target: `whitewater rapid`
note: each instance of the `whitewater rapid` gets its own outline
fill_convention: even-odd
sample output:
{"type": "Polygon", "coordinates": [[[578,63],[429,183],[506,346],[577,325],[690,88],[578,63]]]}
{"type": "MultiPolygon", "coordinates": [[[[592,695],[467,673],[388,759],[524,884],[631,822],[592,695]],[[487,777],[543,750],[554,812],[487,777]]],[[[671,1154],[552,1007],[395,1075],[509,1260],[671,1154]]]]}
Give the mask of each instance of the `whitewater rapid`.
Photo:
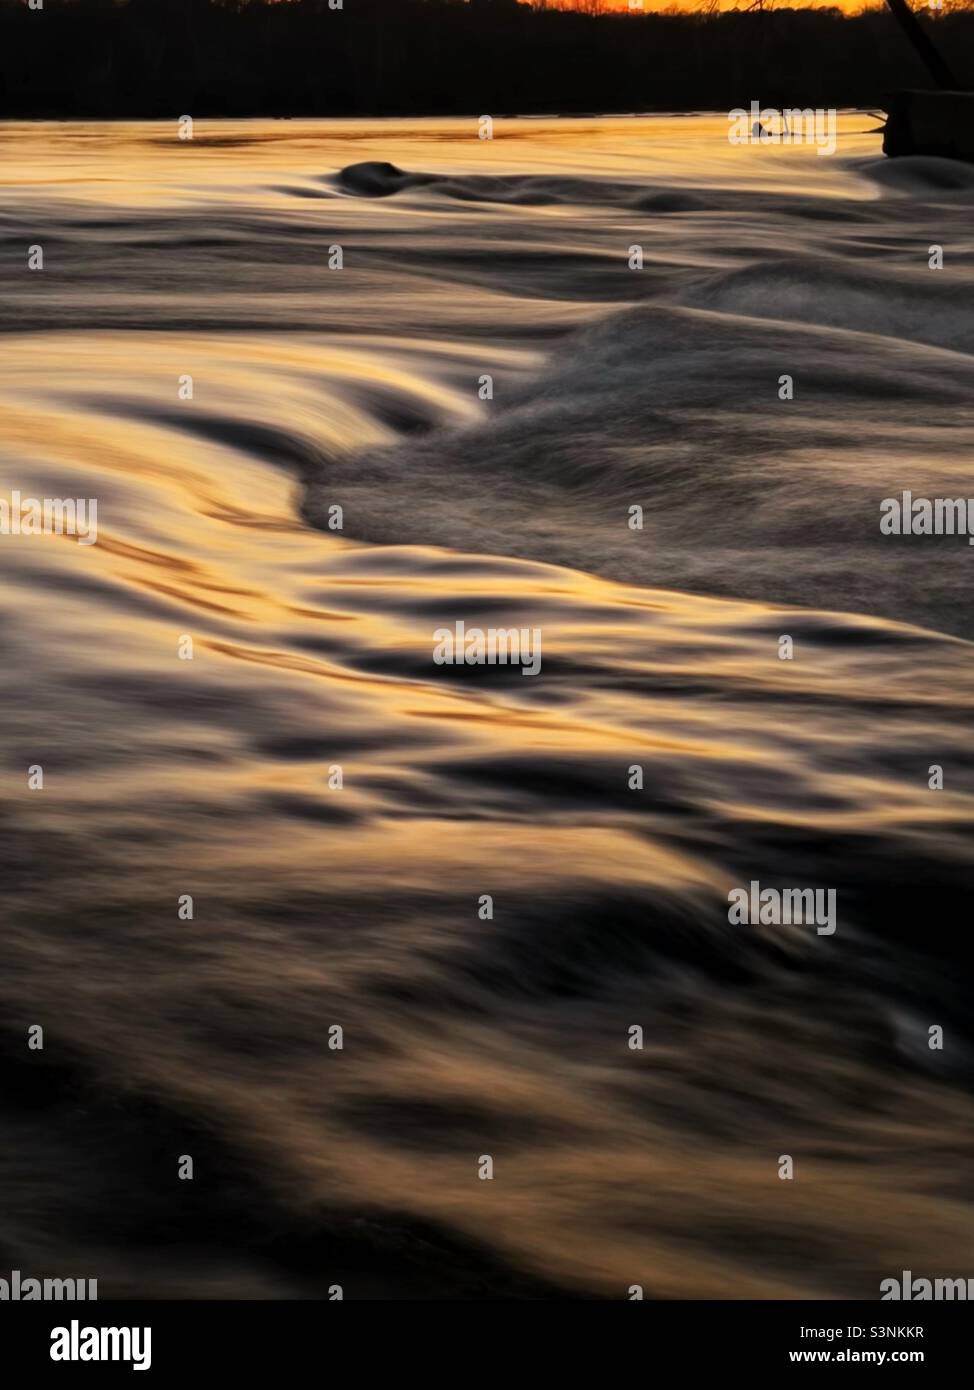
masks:
{"type": "Polygon", "coordinates": [[[0,948],[5,1192],[15,1194],[0,1231],[12,1267],[98,1277],[100,1296],[322,1296],[338,1281],[352,1297],[627,1297],[873,1297],[899,1270],[964,1275],[972,1236],[969,980],[959,953],[974,894],[970,547],[963,538],[882,536],[879,503],[890,495],[971,496],[974,172],[937,161],[882,162],[871,117],[846,115],[832,160],[800,149],[729,147],[722,118],[501,121],[491,143],[462,121],[204,123],[183,147],[174,123],[9,125],[0,230],[0,471],[4,492],[98,497],[99,539],[2,537],[4,939],[0,948]],[[752,880],[836,890],[838,930],[731,926],[727,892],[752,880]],[[434,665],[432,632],[457,621],[543,632],[542,671],[434,665]],[[193,1185],[175,1179],[184,1153],[198,1158],[193,1185]],[[46,1027],[43,1054],[22,1042],[35,1023],[46,1027]],[[44,271],[26,270],[26,246],[40,243],[44,271]],[[797,1181],[778,1180],[780,1155],[794,1156],[797,1181]],[[40,763],[45,790],[29,791],[26,768],[40,763]]]}

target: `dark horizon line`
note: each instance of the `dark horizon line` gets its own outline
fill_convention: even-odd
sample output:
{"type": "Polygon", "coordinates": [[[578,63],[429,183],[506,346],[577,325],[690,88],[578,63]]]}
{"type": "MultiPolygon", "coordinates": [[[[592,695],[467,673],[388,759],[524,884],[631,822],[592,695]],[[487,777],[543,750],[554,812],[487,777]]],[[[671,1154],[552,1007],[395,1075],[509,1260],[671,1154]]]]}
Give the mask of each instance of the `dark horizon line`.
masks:
{"type": "MultiPolygon", "coordinates": [[[[380,0],[324,13],[315,5],[262,5],[238,11],[196,0],[189,8],[143,3],[116,10],[82,4],[59,9],[57,23],[38,22],[25,8],[0,7],[0,119],[162,120],[188,112],[203,119],[456,117],[510,112],[523,116],[645,115],[729,110],[758,98],[769,107],[875,109],[897,90],[929,87],[925,68],[888,10],[849,15],[833,9],[793,9],[764,13],[723,12],[702,25],[700,14],[644,15],[649,23],[596,25],[599,17],[572,11],[533,11],[522,5],[473,7],[380,0]]],[[[962,87],[974,83],[974,11],[938,18],[936,31],[962,87]]]]}
{"type": "MultiPolygon", "coordinates": [[[[421,110],[332,112],[297,111],[286,113],[260,111],[246,112],[217,112],[196,108],[191,113],[195,122],[210,120],[244,121],[249,120],[276,121],[308,120],[321,121],[351,120],[368,121],[413,119],[418,120],[469,120],[475,123],[484,114],[478,109],[430,112],[421,110]]],[[[494,120],[596,120],[672,116],[677,118],[697,116],[726,116],[729,110],[749,108],[751,98],[726,106],[650,107],[639,109],[619,109],[599,108],[572,110],[530,111],[506,111],[495,109],[490,114],[494,120]]],[[[63,122],[107,123],[136,121],[155,122],[178,121],[181,113],[147,115],[139,112],[50,114],[10,115],[0,111],[0,123],[63,122]]],[[[847,104],[834,107],[838,114],[869,116],[877,112],[887,113],[887,107],[881,102],[853,105],[847,104]]],[[[816,101],[790,103],[787,109],[817,107],[816,101]]]]}

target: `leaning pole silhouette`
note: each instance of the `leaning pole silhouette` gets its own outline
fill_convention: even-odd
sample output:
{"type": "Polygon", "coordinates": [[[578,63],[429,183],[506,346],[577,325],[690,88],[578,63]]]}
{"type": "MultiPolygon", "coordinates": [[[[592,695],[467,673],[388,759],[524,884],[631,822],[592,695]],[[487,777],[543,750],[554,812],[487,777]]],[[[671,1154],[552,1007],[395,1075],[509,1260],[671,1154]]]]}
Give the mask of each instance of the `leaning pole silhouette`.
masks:
{"type": "Polygon", "coordinates": [[[922,26],[906,0],[885,0],[903,31],[917,52],[937,86],[946,90],[955,89],[957,84],[948,65],[937,49],[929,35],[922,26]]]}
{"type": "Polygon", "coordinates": [[[901,91],[892,94],[885,102],[888,116],[884,133],[883,150],[890,157],[920,155],[954,159],[974,163],[974,94],[963,89],[946,61],[906,0],[887,0],[887,4],[933,80],[934,89],[901,91]]]}

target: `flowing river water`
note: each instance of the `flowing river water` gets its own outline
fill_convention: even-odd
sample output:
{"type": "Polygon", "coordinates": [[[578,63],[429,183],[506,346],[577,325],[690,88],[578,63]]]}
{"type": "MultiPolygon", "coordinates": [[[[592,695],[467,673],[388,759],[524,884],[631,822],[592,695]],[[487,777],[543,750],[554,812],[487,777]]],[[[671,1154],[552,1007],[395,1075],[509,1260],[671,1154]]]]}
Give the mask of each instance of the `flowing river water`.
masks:
{"type": "Polygon", "coordinates": [[[932,160],[883,161],[872,117],[845,115],[834,156],[806,147],[731,147],[723,116],[498,121],[488,142],[472,120],[198,122],[191,142],[172,123],[4,124],[0,170],[0,496],[97,498],[97,544],[64,535],[0,535],[2,725],[0,1000],[0,1266],[98,1279],[100,1296],[345,1297],[628,1297],[877,1297],[883,1277],[972,1275],[971,979],[961,962],[972,909],[974,553],[964,538],[881,535],[880,502],[889,496],[974,497],[974,171],[932,160]],[[433,631],[456,623],[542,631],[542,670],[433,664],[433,631]],[[728,891],[749,882],[836,890],[838,929],[730,924],[728,891]]]}

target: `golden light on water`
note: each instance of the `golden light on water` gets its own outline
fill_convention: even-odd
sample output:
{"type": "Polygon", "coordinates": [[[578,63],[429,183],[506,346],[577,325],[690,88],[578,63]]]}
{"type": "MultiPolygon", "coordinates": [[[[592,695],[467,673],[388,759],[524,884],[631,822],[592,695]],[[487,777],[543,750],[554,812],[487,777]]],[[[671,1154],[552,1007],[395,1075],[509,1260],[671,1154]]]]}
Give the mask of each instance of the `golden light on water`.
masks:
{"type": "MultiPolygon", "coordinates": [[[[971,183],[883,165],[873,118],[843,112],[834,158],[807,148],[731,147],[724,116],[504,121],[481,143],[470,120],[206,122],[180,147],[170,122],[9,126],[4,182],[13,245],[45,239],[44,274],[11,274],[0,312],[0,462],[9,485],[38,496],[98,497],[98,545],[63,537],[3,537],[4,703],[11,744],[46,766],[44,796],[26,790],[19,752],[3,773],[15,862],[28,847],[45,892],[10,873],[0,1002],[17,1019],[56,1007],[57,1042],[93,1089],[80,1120],[94,1167],[150,1191],[154,1150],[119,1148],[119,1096],[149,1098],[148,1134],[198,1127],[235,1179],[221,1187],[222,1216],[246,1234],[230,1252],[207,1226],[173,1235],[166,1269],[146,1261],[122,1214],[107,1235],[114,1277],[148,1294],[320,1295],[319,1271],[288,1267],[280,1233],[416,1224],[468,1243],[475,1287],[525,1286],[616,1298],[637,1282],[654,1298],[874,1298],[881,1275],[966,1260],[974,1219],[955,1172],[971,1159],[971,1101],[924,1045],[928,1014],[960,1029],[947,954],[897,927],[899,902],[921,885],[923,912],[966,900],[971,828],[969,547],[879,537],[877,502],[904,484],[941,492],[969,476],[971,337],[966,259],[939,282],[925,263],[932,225],[949,247],[966,238],[971,183]],[[834,886],[842,911],[835,945],[793,925],[729,930],[727,889],[752,879],[834,886]],[[433,662],[433,631],[454,622],[541,630],[541,672],[433,662]],[[369,160],[381,196],[358,195],[338,171],[369,160]],[[802,1181],[778,1182],[777,1154],[795,1151],[802,1181]],[[502,1183],[476,1181],[480,1153],[494,1153],[502,1183]],[[402,187],[385,165],[444,177],[402,187]],[[929,789],[930,763],[951,769],[942,792],[929,789]],[[349,1040],[337,1060],[326,1040],[335,1023],[349,1040]],[[175,915],[181,893],[197,904],[192,923],[175,915]]],[[[93,1243],[80,1186],[55,1227],[27,1203],[21,1243],[83,1267],[93,1243]]],[[[27,1127],[22,1150],[42,1174],[61,1137],[27,1127]]]]}

